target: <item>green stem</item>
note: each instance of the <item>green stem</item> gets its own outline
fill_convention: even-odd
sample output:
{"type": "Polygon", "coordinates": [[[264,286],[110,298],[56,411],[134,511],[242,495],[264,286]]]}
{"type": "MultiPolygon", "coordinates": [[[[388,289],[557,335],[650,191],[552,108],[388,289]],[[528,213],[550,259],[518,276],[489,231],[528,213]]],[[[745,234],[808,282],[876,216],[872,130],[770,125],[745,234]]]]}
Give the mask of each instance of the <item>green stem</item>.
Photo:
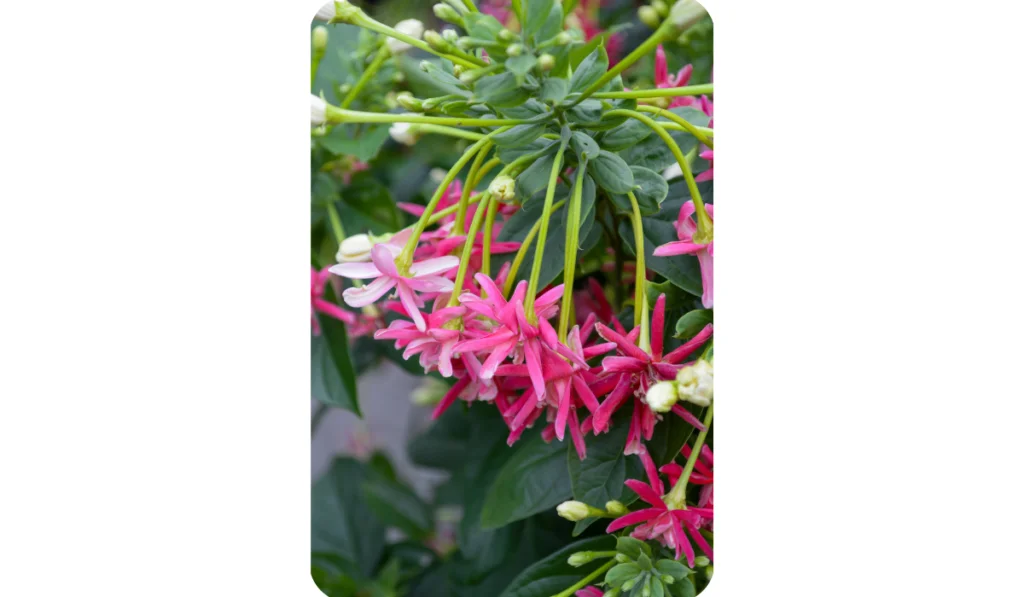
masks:
{"type": "Polygon", "coordinates": [[[341,220],[333,201],[327,203],[326,208],[330,224],[334,235],[339,245],[346,237],[341,220]]]}
{"type": "Polygon", "coordinates": [[[397,39],[417,48],[465,67],[471,68],[487,65],[482,60],[476,59],[469,60],[439,52],[423,41],[412,37],[398,31],[371,18],[364,13],[360,12],[358,16],[351,23],[390,37],[397,39]]]}
{"type": "Polygon", "coordinates": [[[704,430],[699,433],[692,448],[691,453],[684,467],[683,471],[676,484],[664,500],[669,507],[674,509],[685,508],[686,490],[687,485],[705,441],[707,434],[712,422],[713,416],[713,403],[708,407],[703,420],[704,430]]]}
{"type": "Polygon", "coordinates": [[[329,105],[326,110],[327,122],[331,124],[356,123],[400,123],[479,127],[506,126],[513,126],[526,123],[526,121],[515,119],[494,119],[451,117],[434,117],[409,113],[398,113],[400,114],[363,112],[344,109],[329,105]]]}
{"type": "Polygon", "coordinates": [[[600,92],[592,94],[592,97],[599,99],[635,99],[669,97],[695,96],[698,95],[709,95],[713,93],[713,84],[704,84],[681,87],[646,89],[626,91],[600,92]]]}
{"type": "Polygon", "coordinates": [[[587,162],[585,158],[580,163],[577,176],[568,207],[565,246],[564,274],[563,276],[564,286],[559,320],[558,337],[565,344],[569,327],[570,317],[572,311],[573,295],[572,291],[575,277],[576,260],[579,242],[579,232],[582,200],[583,174],[586,170],[587,162]]]}
{"type": "Polygon", "coordinates": [[[636,260],[634,310],[634,326],[641,326],[639,341],[639,347],[647,352],[650,348],[650,332],[648,322],[648,303],[646,293],[646,273],[645,256],[646,250],[640,208],[634,193],[629,191],[627,195],[631,203],[632,212],[630,217],[633,229],[636,260]]]}
{"type": "Polygon", "coordinates": [[[713,150],[713,141],[706,136],[698,127],[690,123],[676,114],[666,110],[649,106],[638,106],[637,112],[653,113],[657,118],[659,116],[667,118],[692,135],[709,148],[713,150]]]}
{"type": "Polygon", "coordinates": [[[533,258],[533,264],[524,306],[527,319],[530,323],[535,325],[537,321],[535,310],[535,304],[549,223],[551,217],[554,195],[556,190],[564,153],[566,146],[562,144],[556,154],[549,178],[544,207],[540,222],[540,230],[536,248],[533,258]]]}
{"type": "Polygon", "coordinates": [[[365,69],[355,85],[349,92],[339,106],[343,109],[347,109],[357,97],[391,54],[388,46],[385,44],[381,46],[373,60],[365,69]]]}
{"type": "Polygon", "coordinates": [[[501,160],[498,158],[494,158],[482,166],[471,183],[474,189],[491,170],[501,164],[501,160]]]}
{"type": "Polygon", "coordinates": [[[477,8],[472,0],[462,0],[463,3],[470,12],[479,12],[477,8]]]}
{"type": "Polygon", "coordinates": [[[496,196],[490,196],[490,201],[486,207],[487,213],[484,232],[483,243],[481,271],[484,275],[490,276],[491,250],[493,232],[495,217],[498,210],[498,201],[496,196]]]}
{"type": "MultiPolygon", "coordinates": [[[[458,211],[458,205],[453,205],[446,208],[439,210],[430,217],[427,223],[428,226],[433,225],[437,223],[444,218],[458,211]]],[[[482,195],[477,195],[469,198],[468,203],[471,205],[480,201],[482,195]]]]}
{"type": "Polygon", "coordinates": [[[483,138],[483,134],[464,130],[446,126],[430,124],[415,124],[410,127],[410,132],[415,133],[435,133],[474,141],[478,141],[483,138]]]}
{"type": "Polygon", "coordinates": [[[655,50],[659,44],[666,40],[674,30],[668,20],[653,33],[653,34],[632,52],[607,71],[601,78],[585,90],[573,105],[576,105],[592,95],[638,60],[655,50]]]}
{"type": "Polygon", "coordinates": [[[639,120],[651,128],[667,145],[679,164],[684,176],[692,199],[694,203],[697,220],[698,231],[693,238],[693,242],[701,244],[709,244],[713,237],[713,228],[711,220],[707,213],[688,161],[681,151],[678,145],[665,128],[650,118],[633,110],[613,110],[603,114],[604,118],[619,116],[628,116],[639,120]]]}
{"type": "MultiPolygon", "coordinates": [[[[472,250],[475,243],[475,239],[484,218],[485,209],[483,205],[476,210],[464,243],[460,262],[451,296],[449,300],[448,307],[457,307],[460,303],[458,298],[462,291],[472,254],[472,250]]],[[[486,192],[482,194],[489,197],[489,192],[486,192]]]]}
{"type": "Polygon", "coordinates": [[[311,62],[311,87],[315,81],[318,70],[320,64],[322,59],[326,52],[326,48],[321,51],[314,50],[311,62]]]}
{"type": "Polygon", "coordinates": [[[452,235],[461,235],[464,231],[466,214],[468,210],[468,200],[472,191],[475,187],[474,181],[476,180],[477,174],[489,152],[492,144],[487,141],[481,148],[471,166],[464,183],[460,199],[457,205],[456,220],[451,232],[452,235]]]}
{"type": "Polygon", "coordinates": [[[593,572],[569,588],[551,597],[570,597],[577,591],[589,585],[591,582],[600,577],[617,563],[616,559],[611,559],[593,572]]]}
{"type": "MultiPolygon", "coordinates": [[[[540,218],[531,228],[521,245],[514,258],[504,285],[503,290],[506,299],[510,296],[515,283],[518,272],[525,257],[540,229],[542,222],[540,218]]],[[[555,203],[552,207],[552,214],[560,208],[564,204],[564,200],[555,203]]]]}

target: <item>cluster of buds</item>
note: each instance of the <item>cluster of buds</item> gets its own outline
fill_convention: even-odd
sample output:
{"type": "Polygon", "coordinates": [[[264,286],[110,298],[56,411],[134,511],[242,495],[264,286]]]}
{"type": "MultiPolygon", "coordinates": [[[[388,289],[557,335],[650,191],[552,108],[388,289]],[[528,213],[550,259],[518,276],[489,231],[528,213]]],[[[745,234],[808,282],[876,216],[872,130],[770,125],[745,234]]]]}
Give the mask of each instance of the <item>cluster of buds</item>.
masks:
{"type": "Polygon", "coordinates": [[[708,361],[700,359],[681,368],[678,372],[675,379],[656,383],[649,388],[646,397],[647,405],[656,412],[663,413],[670,412],[680,399],[703,407],[710,405],[713,398],[713,367],[708,361]]]}
{"type": "Polygon", "coordinates": [[[613,500],[606,502],[604,510],[589,505],[579,501],[571,500],[559,504],[556,509],[558,515],[567,520],[574,522],[578,522],[590,518],[616,518],[629,512],[624,504],[617,500],[613,500]]]}
{"type": "Polygon", "coordinates": [[[653,0],[650,5],[642,6],[638,11],[638,16],[641,21],[652,29],[657,29],[661,24],[664,18],[669,15],[669,7],[664,0],[653,0]]]}

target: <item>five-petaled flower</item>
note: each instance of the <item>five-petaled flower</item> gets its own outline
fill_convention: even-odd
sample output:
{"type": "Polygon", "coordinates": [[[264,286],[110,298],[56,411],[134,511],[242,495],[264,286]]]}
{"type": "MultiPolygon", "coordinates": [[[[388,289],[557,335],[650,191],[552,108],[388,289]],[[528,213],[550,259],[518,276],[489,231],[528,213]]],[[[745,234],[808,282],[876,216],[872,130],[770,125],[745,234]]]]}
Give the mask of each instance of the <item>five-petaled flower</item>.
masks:
{"type": "MultiPolygon", "coordinates": [[[[703,290],[702,295],[702,303],[704,307],[709,309],[713,307],[713,241],[706,244],[696,243],[693,238],[699,228],[692,218],[695,212],[694,204],[691,200],[682,205],[676,224],[676,228],[679,240],[667,243],[656,248],[653,254],[662,257],[686,254],[696,255],[700,266],[703,290]]],[[[705,209],[709,217],[713,222],[713,205],[707,204],[705,209]]]]}

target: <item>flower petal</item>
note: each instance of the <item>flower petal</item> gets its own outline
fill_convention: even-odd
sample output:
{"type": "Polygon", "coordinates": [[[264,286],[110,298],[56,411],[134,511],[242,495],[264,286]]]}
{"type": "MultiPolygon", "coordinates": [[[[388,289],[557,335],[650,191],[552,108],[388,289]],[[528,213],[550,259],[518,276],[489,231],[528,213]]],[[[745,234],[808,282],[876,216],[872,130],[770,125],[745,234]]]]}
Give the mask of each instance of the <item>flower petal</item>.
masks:
{"type": "Polygon", "coordinates": [[[343,299],[350,307],[360,308],[372,304],[396,286],[397,280],[388,276],[381,276],[372,282],[362,287],[354,287],[346,289],[343,293],[343,299]]]}

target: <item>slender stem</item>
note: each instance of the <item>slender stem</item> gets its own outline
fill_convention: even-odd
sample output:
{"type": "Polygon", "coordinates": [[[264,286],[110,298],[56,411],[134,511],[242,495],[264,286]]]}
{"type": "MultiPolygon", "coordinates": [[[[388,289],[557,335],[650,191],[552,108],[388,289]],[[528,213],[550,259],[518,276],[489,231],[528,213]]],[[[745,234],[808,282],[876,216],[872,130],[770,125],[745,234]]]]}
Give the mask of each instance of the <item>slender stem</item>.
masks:
{"type": "Polygon", "coordinates": [[[664,500],[670,508],[685,508],[685,504],[686,488],[691,475],[703,446],[713,418],[713,402],[708,407],[703,420],[704,429],[698,435],[696,439],[690,455],[684,467],[683,471],[676,484],[664,500]]]}
{"type": "Polygon", "coordinates": [[[381,46],[373,60],[365,69],[355,85],[349,92],[339,106],[343,109],[347,109],[358,96],[372,78],[383,64],[391,55],[389,47],[385,44],[381,46]]]}
{"type": "Polygon", "coordinates": [[[636,260],[634,310],[634,326],[641,326],[641,331],[639,339],[639,346],[646,351],[650,349],[650,332],[648,322],[648,303],[646,293],[646,273],[645,256],[646,250],[641,215],[638,202],[633,192],[627,192],[632,207],[631,220],[633,229],[636,260]]]}
{"type": "Polygon", "coordinates": [[[341,220],[333,201],[327,203],[326,208],[330,224],[334,235],[339,245],[346,237],[341,220]]]}
{"type": "Polygon", "coordinates": [[[549,178],[543,211],[540,221],[540,230],[536,248],[533,258],[533,264],[524,306],[527,319],[531,324],[537,324],[537,317],[535,311],[535,304],[549,223],[551,216],[555,193],[562,164],[565,147],[564,143],[556,153],[549,178]]]}
{"type": "Polygon", "coordinates": [[[469,60],[439,52],[423,41],[400,32],[371,18],[364,13],[361,12],[351,23],[390,37],[397,39],[415,47],[442,58],[447,59],[456,64],[471,68],[479,66],[486,66],[482,60],[476,59],[469,60]]]}
{"type": "Polygon", "coordinates": [[[311,87],[315,81],[318,70],[320,64],[322,59],[326,52],[326,47],[322,50],[314,50],[311,62],[311,87]]]}
{"type": "Polygon", "coordinates": [[[500,158],[494,158],[483,165],[476,175],[474,180],[472,182],[474,188],[478,185],[481,180],[494,168],[502,164],[500,158]]]}
{"type": "Polygon", "coordinates": [[[618,116],[628,116],[639,120],[654,130],[670,149],[680,166],[687,184],[691,197],[694,203],[697,220],[698,230],[693,239],[694,243],[705,244],[710,243],[713,237],[713,228],[711,220],[707,213],[695,181],[689,162],[682,153],[678,145],[668,132],[661,125],[650,118],[638,112],[630,110],[614,110],[604,113],[603,118],[618,116]]]}
{"type": "MultiPolygon", "coordinates": [[[[477,234],[484,218],[485,210],[485,206],[481,205],[477,210],[473,218],[465,240],[459,266],[454,283],[454,287],[448,305],[450,307],[458,306],[460,303],[458,298],[462,291],[472,252],[477,234]]],[[[489,196],[490,192],[485,192],[483,195],[489,196]]]]}
{"type": "Polygon", "coordinates": [[[410,132],[419,133],[435,133],[475,141],[482,139],[484,135],[482,134],[446,126],[431,124],[415,124],[410,127],[410,132]]]}
{"type": "Polygon", "coordinates": [[[472,0],[462,0],[463,3],[470,12],[479,12],[479,11],[472,0]]]}
{"type": "Polygon", "coordinates": [[[495,217],[498,210],[498,203],[497,196],[491,196],[486,208],[487,214],[484,226],[481,272],[485,275],[490,276],[491,250],[493,232],[495,217]]]}
{"type": "Polygon", "coordinates": [[[597,81],[584,91],[580,97],[575,101],[574,106],[592,95],[638,60],[655,50],[657,46],[669,37],[674,30],[668,19],[654,33],[631,53],[619,61],[615,66],[611,68],[597,81]]]}
{"type": "Polygon", "coordinates": [[[599,99],[635,99],[669,97],[695,96],[698,95],[709,95],[713,93],[713,84],[704,84],[681,87],[646,89],[626,91],[604,92],[592,93],[592,97],[599,99]]]}
{"type": "Polygon", "coordinates": [[[398,113],[400,114],[363,112],[343,109],[329,105],[326,110],[327,122],[332,124],[351,123],[400,123],[479,127],[506,126],[513,126],[526,123],[526,121],[515,119],[494,119],[451,117],[434,117],[409,113],[398,113]]]}
{"type": "Polygon", "coordinates": [[[565,254],[563,279],[564,287],[560,312],[558,334],[559,340],[565,343],[568,331],[573,300],[573,287],[579,241],[579,232],[582,198],[583,174],[586,170],[587,162],[585,158],[580,163],[577,176],[568,207],[565,243],[565,254]]]}
{"type": "Polygon", "coordinates": [[[475,187],[474,181],[478,172],[489,152],[492,144],[488,142],[482,146],[473,162],[467,175],[460,199],[457,205],[456,218],[451,234],[455,235],[462,234],[465,230],[465,220],[469,205],[468,200],[472,191],[475,187]]]}
{"type": "MultiPolygon", "coordinates": [[[[515,256],[510,268],[503,290],[506,299],[510,295],[515,283],[516,277],[523,261],[533,242],[539,231],[542,221],[539,219],[531,228],[521,245],[515,256]]],[[[564,203],[564,200],[555,203],[552,207],[552,214],[558,210],[564,203]]]]}
{"type": "Polygon", "coordinates": [[[713,141],[710,139],[697,127],[676,114],[664,109],[647,106],[639,106],[636,111],[655,114],[656,117],[659,116],[667,118],[692,135],[709,148],[713,150],[713,141]]]}
{"type": "MultiPolygon", "coordinates": [[[[454,213],[458,210],[458,205],[453,205],[446,208],[439,210],[430,217],[427,223],[428,226],[433,225],[448,216],[454,213]]],[[[482,197],[480,194],[469,198],[468,203],[471,205],[480,201],[482,197]]]]}
{"type": "Polygon", "coordinates": [[[587,586],[593,581],[605,573],[617,563],[616,559],[611,559],[593,572],[578,582],[567,589],[551,597],[570,597],[577,591],[587,586]]]}
{"type": "MultiPolygon", "coordinates": [[[[689,132],[690,129],[684,128],[673,122],[662,122],[662,126],[668,130],[677,131],[685,131],[689,132]]],[[[706,137],[713,138],[715,132],[712,128],[696,126],[691,124],[692,128],[695,129],[705,135],[706,137]]]]}

